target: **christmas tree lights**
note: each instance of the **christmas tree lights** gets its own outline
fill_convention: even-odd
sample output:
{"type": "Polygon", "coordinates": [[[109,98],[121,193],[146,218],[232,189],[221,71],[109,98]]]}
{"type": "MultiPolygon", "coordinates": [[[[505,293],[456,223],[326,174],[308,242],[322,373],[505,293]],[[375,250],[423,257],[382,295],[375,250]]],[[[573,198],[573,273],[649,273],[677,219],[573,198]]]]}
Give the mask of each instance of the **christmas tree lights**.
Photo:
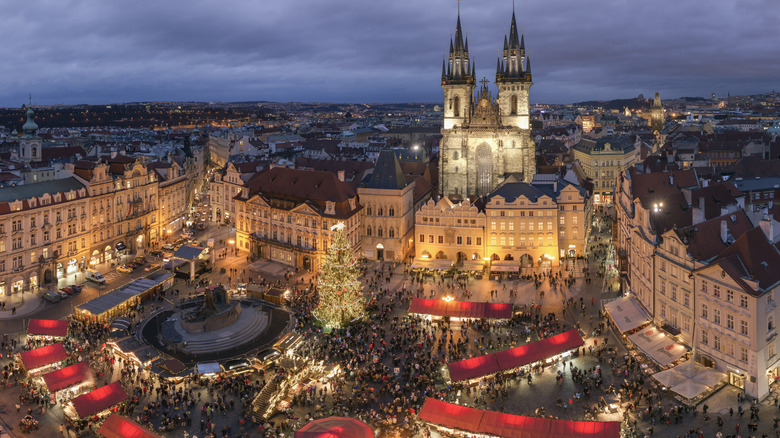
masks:
{"type": "Polygon", "coordinates": [[[352,251],[351,246],[344,232],[344,223],[339,223],[331,227],[332,235],[332,243],[328,250],[325,260],[320,269],[318,283],[319,303],[313,315],[326,327],[341,328],[351,325],[360,320],[364,315],[365,298],[362,292],[363,286],[358,279],[359,275],[358,262],[352,251]]]}

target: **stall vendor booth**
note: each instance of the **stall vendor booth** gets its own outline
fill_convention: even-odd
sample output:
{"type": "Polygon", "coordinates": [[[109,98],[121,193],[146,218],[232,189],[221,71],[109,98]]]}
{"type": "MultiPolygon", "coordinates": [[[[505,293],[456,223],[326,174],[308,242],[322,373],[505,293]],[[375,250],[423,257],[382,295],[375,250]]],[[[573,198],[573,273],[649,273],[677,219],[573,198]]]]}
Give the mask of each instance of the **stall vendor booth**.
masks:
{"type": "Polygon", "coordinates": [[[25,351],[18,354],[21,367],[32,377],[45,373],[55,368],[64,360],[69,356],[62,343],[56,343],[28,351],[25,351]]]}
{"type": "Polygon", "coordinates": [[[221,372],[221,369],[218,362],[212,362],[208,363],[198,363],[196,366],[198,377],[203,378],[214,378],[218,377],[221,372]]]}
{"type": "Polygon", "coordinates": [[[476,433],[481,437],[528,438],[620,438],[620,422],[616,421],[607,422],[562,420],[515,415],[492,411],[481,410],[428,398],[421,409],[417,418],[428,426],[442,432],[448,436],[471,436],[476,433]]]}
{"type": "Polygon", "coordinates": [[[27,333],[28,340],[42,339],[47,340],[64,340],[68,335],[68,321],[56,320],[30,319],[28,326],[27,333]]]}
{"type": "Polygon", "coordinates": [[[580,347],[585,344],[577,330],[569,330],[569,331],[518,347],[468,359],[447,363],[451,382],[468,381],[502,372],[512,371],[524,366],[531,365],[542,361],[549,363],[570,353],[574,349],[580,347]]]}
{"type": "Polygon", "coordinates": [[[42,378],[44,386],[50,394],[51,400],[54,403],[66,401],[81,394],[87,388],[94,386],[94,378],[92,370],[87,362],[81,362],[44,374],[42,378]]]}
{"type": "Polygon", "coordinates": [[[263,295],[263,299],[268,302],[274,304],[278,305],[282,305],[285,301],[285,291],[278,289],[272,288],[265,291],[263,295]]]}
{"type": "Polygon", "coordinates": [[[174,277],[170,272],[160,270],[150,273],[146,278],[139,278],[95,298],[85,303],[80,304],[75,307],[75,316],[80,319],[100,323],[109,323],[114,317],[127,315],[143,302],[157,296],[163,291],[169,289],[173,286],[174,277]]]}
{"type": "Polygon", "coordinates": [[[647,326],[652,321],[638,305],[632,297],[622,297],[606,303],[604,307],[609,317],[620,333],[624,335],[633,333],[637,329],[647,326]]]}
{"type": "Polygon", "coordinates": [[[688,350],[684,346],[677,343],[658,328],[652,325],[639,330],[627,338],[645,354],[662,367],[668,366],[684,356],[688,350]]]}
{"type": "Polygon", "coordinates": [[[442,317],[485,319],[511,319],[513,315],[512,303],[471,302],[463,301],[413,298],[409,310],[410,314],[428,315],[442,317]]]}
{"type": "Polygon", "coordinates": [[[97,431],[97,434],[105,438],[162,438],[161,436],[153,432],[134,421],[126,417],[113,413],[112,412],[97,431]]]}
{"type": "Polygon", "coordinates": [[[124,402],[130,398],[120,383],[117,381],[110,384],[94,390],[73,399],[71,401],[69,405],[65,407],[64,412],[71,420],[87,419],[94,416],[102,417],[109,414],[113,408],[115,412],[120,404],[124,402]]]}
{"type": "Polygon", "coordinates": [[[370,426],[354,418],[340,417],[328,417],[315,420],[310,422],[295,432],[294,438],[375,438],[374,432],[370,426]]]}
{"type": "Polygon", "coordinates": [[[275,349],[284,355],[293,353],[295,349],[299,347],[303,342],[303,336],[299,334],[294,332],[288,333],[275,343],[273,347],[275,349]]]}
{"type": "Polygon", "coordinates": [[[122,357],[131,361],[138,367],[144,368],[148,368],[154,360],[159,357],[159,352],[151,346],[140,343],[134,336],[127,336],[123,338],[107,342],[106,346],[111,348],[122,357]]]}
{"type": "Polygon", "coordinates": [[[167,359],[159,358],[151,363],[150,371],[158,376],[158,378],[162,379],[170,383],[176,384],[181,383],[184,379],[192,374],[192,367],[187,366],[179,360],[171,358],[167,359]]]}

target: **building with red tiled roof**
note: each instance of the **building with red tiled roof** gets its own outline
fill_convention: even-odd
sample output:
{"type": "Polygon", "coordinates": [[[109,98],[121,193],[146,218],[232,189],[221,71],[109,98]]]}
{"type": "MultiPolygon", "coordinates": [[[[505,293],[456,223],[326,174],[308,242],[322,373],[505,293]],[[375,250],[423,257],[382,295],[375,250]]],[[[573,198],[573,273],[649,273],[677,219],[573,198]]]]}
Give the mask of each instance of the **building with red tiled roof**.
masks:
{"type": "Polygon", "coordinates": [[[360,254],[360,216],[361,206],[354,186],[332,172],[293,169],[279,167],[272,167],[260,171],[245,183],[240,193],[234,197],[238,210],[236,222],[237,231],[236,246],[241,251],[246,251],[254,257],[278,262],[296,268],[315,271],[324,259],[328,245],[332,226],[340,222],[345,223],[344,231],[356,252],[360,254]]]}

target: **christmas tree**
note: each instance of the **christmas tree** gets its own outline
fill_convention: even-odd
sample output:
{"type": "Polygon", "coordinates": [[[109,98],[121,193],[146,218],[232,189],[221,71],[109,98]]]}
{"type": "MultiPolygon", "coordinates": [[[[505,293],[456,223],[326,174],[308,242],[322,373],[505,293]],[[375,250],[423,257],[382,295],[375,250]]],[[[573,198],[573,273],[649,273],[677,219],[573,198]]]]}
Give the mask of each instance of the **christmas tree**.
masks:
{"type": "Polygon", "coordinates": [[[313,315],[325,326],[333,328],[343,328],[360,320],[364,315],[364,304],[365,300],[362,290],[363,286],[358,279],[359,275],[358,263],[352,251],[351,245],[345,235],[343,223],[339,223],[331,227],[332,235],[332,243],[327,253],[326,258],[320,269],[318,281],[319,303],[313,315]]]}

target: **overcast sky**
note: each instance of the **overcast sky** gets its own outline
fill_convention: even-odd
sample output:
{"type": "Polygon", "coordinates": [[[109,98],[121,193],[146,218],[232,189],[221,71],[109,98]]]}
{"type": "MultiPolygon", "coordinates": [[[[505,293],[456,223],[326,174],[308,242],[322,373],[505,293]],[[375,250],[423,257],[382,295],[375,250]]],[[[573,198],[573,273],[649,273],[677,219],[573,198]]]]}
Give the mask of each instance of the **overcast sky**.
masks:
{"type": "MultiPolygon", "coordinates": [[[[34,104],[104,103],[159,100],[231,101],[251,100],[358,102],[436,102],[441,100],[440,76],[442,57],[456,24],[457,0],[186,0],[47,0],[18,2],[0,1],[0,106],[21,106],[32,92],[34,104]]],[[[531,102],[556,103],[652,95],[656,89],[665,97],[747,94],[780,89],[780,4],[775,0],[592,0],[525,0],[516,2],[518,25],[523,27],[535,83],[531,91],[531,102]]],[[[462,0],[461,15],[479,75],[494,80],[496,59],[512,14],[512,0],[462,0]]]]}

